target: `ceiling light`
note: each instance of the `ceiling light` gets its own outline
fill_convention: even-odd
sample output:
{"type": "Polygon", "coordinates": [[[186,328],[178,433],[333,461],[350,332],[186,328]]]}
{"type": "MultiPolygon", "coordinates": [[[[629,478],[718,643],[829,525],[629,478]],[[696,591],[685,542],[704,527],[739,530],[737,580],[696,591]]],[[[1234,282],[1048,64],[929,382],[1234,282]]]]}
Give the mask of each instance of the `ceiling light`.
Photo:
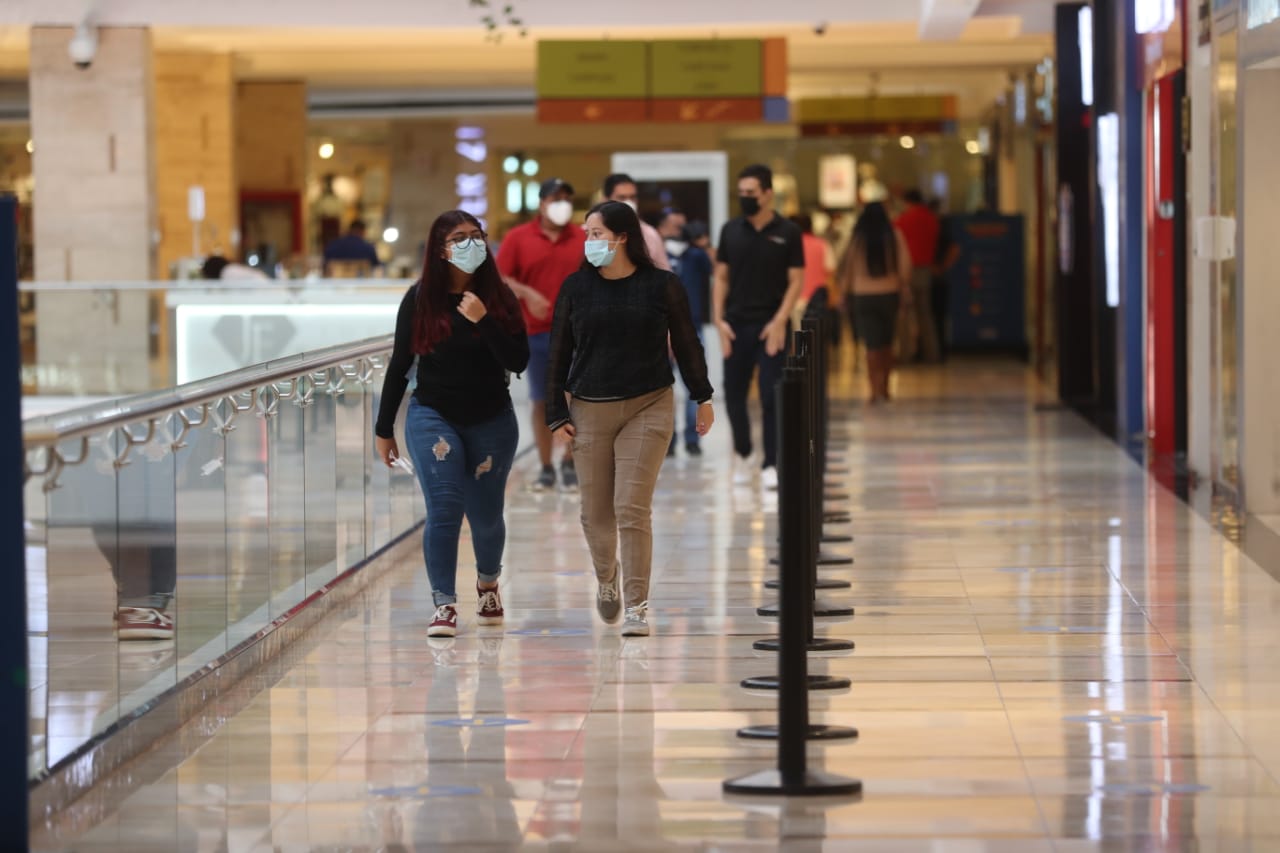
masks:
{"type": "Polygon", "coordinates": [[[913,137],[909,135],[904,135],[899,138],[899,143],[903,149],[909,150],[914,148],[916,143],[913,137]]]}
{"type": "Polygon", "coordinates": [[[968,140],[965,144],[965,148],[968,153],[972,155],[976,155],[980,153],[981,147],[977,140],[968,140]]]}
{"type": "Polygon", "coordinates": [[[383,241],[387,243],[393,243],[397,241],[400,235],[398,229],[394,227],[387,227],[383,232],[383,241]]]}
{"type": "Polygon", "coordinates": [[[536,159],[530,159],[525,161],[523,165],[523,173],[529,177],[537,176],[540,166],[536,159]]]}
{"type": "Polygon", "coordinates": [[[318,154],[321,159],[327,160],[333,157],[335,150],[334,145],[328,141],[320,145],[318,149],[318,154]]]}
{"type": "Polygon", "coordinates": [[[518,158],[514,156],[507,156],[504,161],[503,167],[506,174],[514,174],[519,170],[520,162],[518,158]]]}

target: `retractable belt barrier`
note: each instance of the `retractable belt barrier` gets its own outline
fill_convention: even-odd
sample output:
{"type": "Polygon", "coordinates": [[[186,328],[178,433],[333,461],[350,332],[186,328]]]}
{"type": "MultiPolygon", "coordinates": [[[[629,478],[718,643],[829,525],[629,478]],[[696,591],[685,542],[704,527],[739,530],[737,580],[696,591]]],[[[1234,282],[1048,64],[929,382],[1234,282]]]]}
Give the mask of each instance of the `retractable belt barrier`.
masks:
{"type": "Polygon", "coordinates": [[[851,641],[815,637],[813,628],[815,615],[853,615],[851,607],[815,603],[818,556],[823,524],[826,414],[823,320],[813,316],[807,327],[795,333],[793,351],[777,387],[780,552],[778,560],[781,601],[774,609],[779,619],[779,639],[757,641],[755,649],[778,651],[777,675],[745,679],[741,685],[747,689],[775,689],[778,694],[778,725],[747,727],[737,733],[747,739],[777,739],[777,767],[722,783],[725,793],[774,796],[835,796],[860,794],[862,782],[808,768],[807,741],[848,740],[859,736],[855,728],[809,723],[810,690],[849,688],[849,678],[808,673],[808,652],[852,650],[851,641]]]}

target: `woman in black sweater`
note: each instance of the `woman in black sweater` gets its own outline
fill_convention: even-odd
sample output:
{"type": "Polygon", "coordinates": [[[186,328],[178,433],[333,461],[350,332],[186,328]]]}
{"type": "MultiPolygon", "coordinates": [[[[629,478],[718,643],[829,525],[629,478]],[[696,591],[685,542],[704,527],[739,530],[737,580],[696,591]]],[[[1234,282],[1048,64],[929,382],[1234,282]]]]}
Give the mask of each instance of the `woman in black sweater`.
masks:
{"type": "Polygon", "coordinates": [[[557,300],[550,344],[547,405],[547,426],[571,439],[580,481],[582,523],[598,580],[597,609],[606,623],[616,622],[625,595],[624,636],[648,636],[647,608],[652,559],[652,498],[673,430],[673,375],[668,357],[668,340],[692,399],[697,402],[696,431],[704,436],[715,420],[706,364],[682,283],[675,274],[657,269],[648,255],[636,213],[625,203],[605,202],[590,210],[586,220],[586,264],[564,282],[557,300]]]}
{"type": "Polygon", "coordinates": [[[413,357],[418,355],[417,384],[404,425],[408,451],[426,500],[427,518],[423,536],[424,557],[436,607],[427,635],[448,638],[456,635],[456,569],[462,517],[469,521],[477,566],[478,624],[500,625],[504,616],[498,588],[506,531],[503,515],[505,490],[517,443],[518,429],[508,388],[510,373],[524,371],[530,354],[517,298],[501,280],[479,221],[462,210],[443,213],[430,228],[422,277],[404,296],[397,318],[393,355],[388,366],[375,430],[378,456],[390,467],[401,459],[394,435],[395,417],[406,390],[413,357]]]}

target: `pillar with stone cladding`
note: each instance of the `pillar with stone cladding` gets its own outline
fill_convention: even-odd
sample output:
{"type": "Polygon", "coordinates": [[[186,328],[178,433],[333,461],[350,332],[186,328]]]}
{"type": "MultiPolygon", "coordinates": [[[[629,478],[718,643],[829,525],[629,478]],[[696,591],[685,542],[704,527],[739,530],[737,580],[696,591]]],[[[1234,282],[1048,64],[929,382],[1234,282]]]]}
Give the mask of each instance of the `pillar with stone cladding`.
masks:
{"type": "MultiPolygon", "coordinates": [[[[33,144],[35,275],[42,282],[142,282],[155,278],[155,221],[154,93],[151,34],[147,28],[115,27],[100,29],[96,58],[88,69],[77,68],[67,56],[73,29],[68,27],[32,27],[30,45],[30,103],[33,144]]],[[[38,294],[37,304],[37,348],[42,393],[101,394],[115,395],[145,390],[153,384],[153,366],[149,311],[151,300],[145,290],[112,290],[38,294]]]]}

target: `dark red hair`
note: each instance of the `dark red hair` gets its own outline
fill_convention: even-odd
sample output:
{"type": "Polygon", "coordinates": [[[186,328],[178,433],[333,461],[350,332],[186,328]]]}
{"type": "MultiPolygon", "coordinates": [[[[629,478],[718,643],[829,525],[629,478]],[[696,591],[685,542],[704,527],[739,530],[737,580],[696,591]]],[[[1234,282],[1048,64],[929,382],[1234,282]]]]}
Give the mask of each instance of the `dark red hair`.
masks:
{"type": "MultiPolygon", "coordinates": [[[[413,349],[418,355],[427,354],[452,334],[452,325],[456,310],[449,298],[453,266],[446,257],[445,239],[460,225],[470,225],[483,231],[481,223],[471,214],[461,210],[450,210],[440,215],[432,225],[428,236],[422,273],[418,286],[414,327],[413,349]]],[[[469,288],[485,305],[487,312],[502,327],[514,332],[523,327],[523,319],[516,298],[499,273],[493,256],[491,251],[472,275],[469,288]]]]}

